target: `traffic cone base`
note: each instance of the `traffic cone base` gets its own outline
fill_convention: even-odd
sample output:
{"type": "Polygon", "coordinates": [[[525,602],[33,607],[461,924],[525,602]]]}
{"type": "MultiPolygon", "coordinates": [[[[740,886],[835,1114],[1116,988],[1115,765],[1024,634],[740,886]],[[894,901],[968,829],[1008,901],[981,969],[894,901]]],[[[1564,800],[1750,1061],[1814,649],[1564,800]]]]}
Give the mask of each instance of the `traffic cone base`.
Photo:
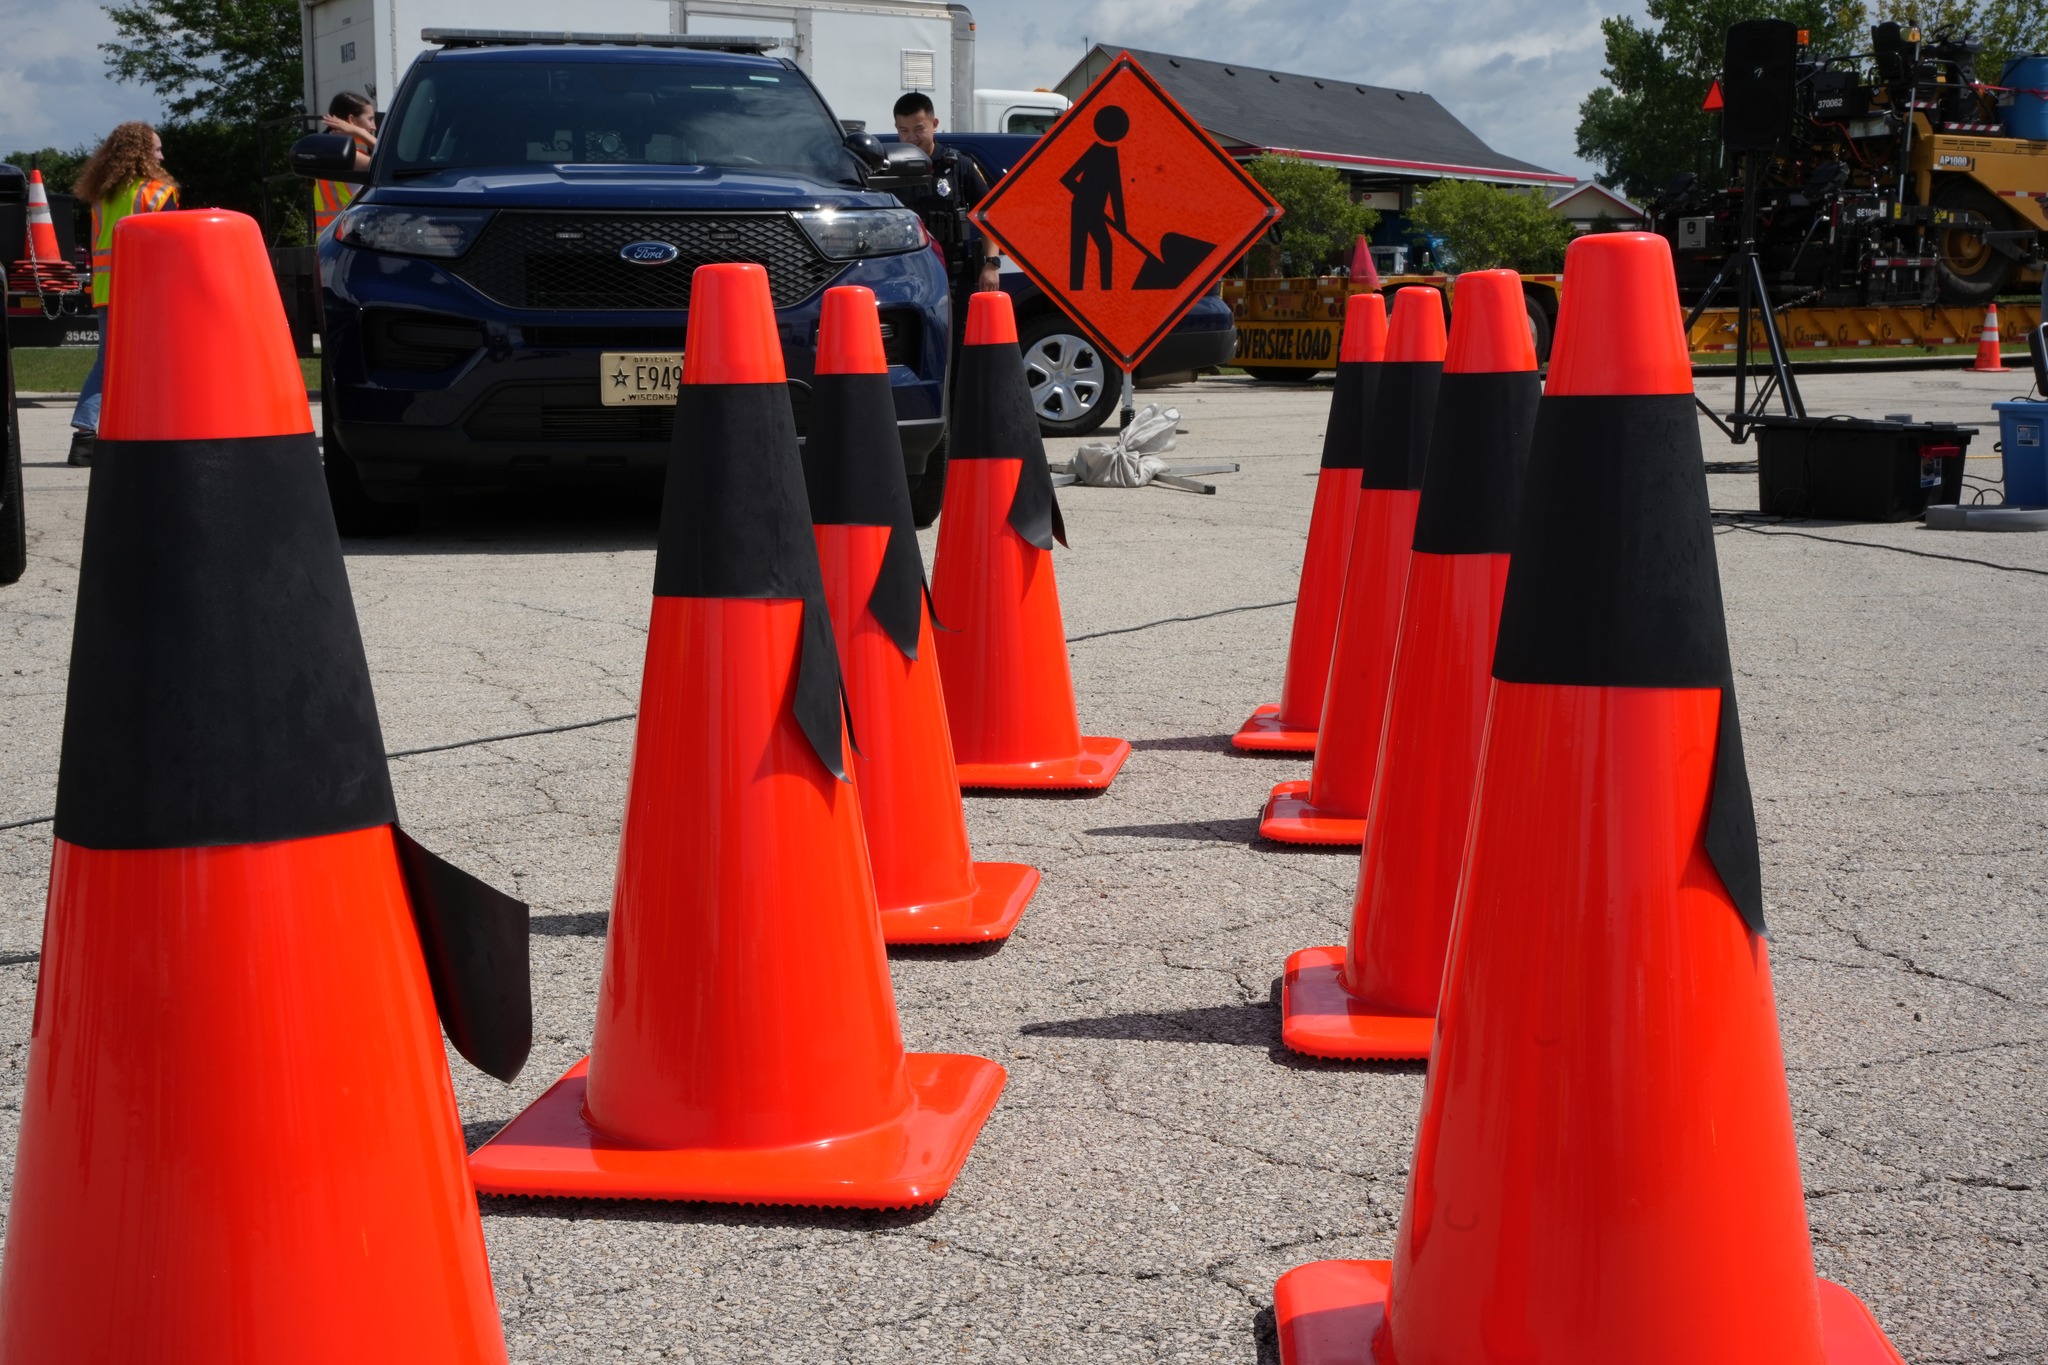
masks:
{"type": "Polygon", "coordinates": [[[1131,753],[1130,742],[1117,738],[1085,735],[1080,737],[1080,752],[1074,757],[1022,763],[958,763],[960,784],[964,789],[1051,790],[1098,790],[1107,788],[1131,753]]]}
{"type": "Polygon", "coordinates": [[[1291,1051],[1320,1058],[1405,1060],[1428,1059],[1436,1016],[1392,1013],[1379,1010],[1346,990],[1342,980],[1347,952],[1343,944],[1303,949],[1289,956],[1282,984],[1282,1043],[1291,1051]]]}
{"type": "MultiPolygon", "coordinates": [[[[1305,1264],[1284,1274],[1275,1285],[1274,1304],[1281,1365],[1402,1365],[1392,1350],[1374,1346],[1385,1324],[1392,1269],[1390,1261],[1329,1260],[1305,1264]]],[[[1828,1365],[1905,1365],[1865,1305],[1849,1289],[1817,1277],[1824,1359],[1828,1365]]],[[[1714,1311],[1713,1303],[1702,1303],[1702,1318],[1714,1311]]],[[[1493,1365],[1489,1360],[1475,1358],[1466,1365],[1493,1365]]]]}
{"type": "Polygon", "coordinates": [[[1307,845],[1355,846],[1363,843],[1367,815],[1323,810],[1310,802],[1311,780],[1282,782],[1274,787],[1261,814],[1260,835],[1276,842],[1307,845]]]}
{"type": "Polygon", "coordinates": [[[934,1203],[948,1194],[1005,1083],[1004,1069],[993,1061],[965,1055],[912,1053],[905,1056],[911,1104],[899,1117],[873,1128],[825,1141],[776,1146],[661,1150],[621,1142],[593,1129],[583,1114],[589,1058],[580,1062],[470,1158],[471,1173],[479,1192],[530,1197],[641,1199],[696,1202],[896,1209],[934,1203]]]}
{"type": "Polygon", "coordinates": [[[1313,754],[1319,731],[1314,727],[1304,728],[1287,724],[1280,718],[1281,706],[1277,703],[1261,704],[1231,737],[1232,747],[1249,752],[1313,754]]]}
{"type": "Polygon", "coordinates": [[[881,919],[884,942],[891,945],[952,945],[1003,940],[1010,935],[1040,883],[1040,871],[1027,865],[999,862],[977,862],[970,865],[976,889],[966,897],[926,904],[881,907],[881,919]]]}

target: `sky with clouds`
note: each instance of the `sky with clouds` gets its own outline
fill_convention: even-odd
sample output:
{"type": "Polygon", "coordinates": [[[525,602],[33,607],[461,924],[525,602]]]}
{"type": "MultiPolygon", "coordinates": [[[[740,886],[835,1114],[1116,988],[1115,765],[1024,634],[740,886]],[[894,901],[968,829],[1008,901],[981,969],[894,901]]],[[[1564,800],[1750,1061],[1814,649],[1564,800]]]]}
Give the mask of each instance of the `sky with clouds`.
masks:
{"type": "MultiPolygon", "coordinates": [[[[1598,22],[1607,13],[1641,13],[1641,0],[1438,0],[1431,4],[1372,4],[1330,0],[970,0],[977,24],[977,84],[993,87],[1051,86],[1079,59],[1087,42],[1127,46],[1431,93],[1498,151],[1563,172],[1588,174],[1573,150],[1578,103],[1599,81],[1601,46],[1598,22]]],[[[113,35],[99,0],[0,0],[0,149],[87,143],[124,118],[155,118],[161,105],[149,91],[108,81],[98,45],[113,35]]],[[[490,0],[450,0],[488,13],[490,0]]]]}

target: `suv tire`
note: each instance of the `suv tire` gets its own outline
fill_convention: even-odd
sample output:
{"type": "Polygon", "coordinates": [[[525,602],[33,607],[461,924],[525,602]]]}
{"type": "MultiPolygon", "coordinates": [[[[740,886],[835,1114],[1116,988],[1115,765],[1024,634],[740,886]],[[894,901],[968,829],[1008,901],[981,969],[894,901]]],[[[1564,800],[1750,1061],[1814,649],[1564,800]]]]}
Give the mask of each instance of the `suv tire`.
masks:
{"type": "Polygon", "coordinates": [[[418,503],[377,502],[364,491],[357,467],[336,437],[331,387],[326,381],[323,364],[322,407],[322,456],[323,472],[338,533],[350,538],[379,538],[410,533],[419,527],[421,517],[418,503]]]}
{"type": "Polygon", "coordinates": [[[1084,435],[1098,429],[1115,409],[1121,393],[1121,372],[1062,314],[1051,311],[1031,320],[1021,329],[1019,341],[1034,408],[1042,435],[1069,437],[1084,435]]]}

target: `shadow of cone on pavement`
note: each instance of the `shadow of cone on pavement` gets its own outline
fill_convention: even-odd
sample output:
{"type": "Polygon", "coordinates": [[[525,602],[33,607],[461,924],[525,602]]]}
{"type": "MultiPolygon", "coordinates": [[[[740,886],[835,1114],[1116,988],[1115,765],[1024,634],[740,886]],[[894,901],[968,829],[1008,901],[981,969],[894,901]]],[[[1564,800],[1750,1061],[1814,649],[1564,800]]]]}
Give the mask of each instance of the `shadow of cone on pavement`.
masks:
{"type": "Polygon", "coordinates": [[[1385,301],[1378,293],[1360,293],[1348,298],[1342,341],[1292,623],[1280,703],[1261,705],[1232,737],[1233,746],[1247,751],[1311,753],[1315,750],[1360,490],[1360,484],[1386,336],[1385,301]]]}
{"type": "Polygon", "coordinates": [[[1563,311],[1524,486],[1499,634],[1486,741],[1413,1163],[1392,1262],[1318,1261],[1283,1275],[1274,1292],[1282,1360],[1289,1365],[1640,1365],[1899,1365],[1896,1353],[1852,1294],[1815,1277],[1764,939],[1756,840],[1740,744],[1690,371],[1667,243],[1646,233],[1583,236],[1568,248],[1563,311]]]}
{"type": "Polygon", "coordinates": [[[1260,832],[1265,838],[1288,843],[1343,845],[1363,842],[1419,500],[1446,346],[1442,295],[1433,288],[1414,286],[1397,292],[1373,408],[1374,429],[1370,431],[1311,780],[1276,784],[1261,817],[1260,832]]]}
{"type": "Polygon", "coordinates": [[[591,1054],[470,1158],[478,1188],[489,1193],[900,1208],[943,1198],[1005,1083],[1002,1067],[976,1056],[904,1053],[855,790],[846,773],[841,686],[766,273],[756,264],[715,264],[695,271],[673,454],[665,488],[641,706],[591,1054]]]}
{"type": "Polygon", "coordinates": [[[114,233],[119,272],[100,438],[88,499],[58,790],[50,890],[0,1296],[0,1358],[10,1362],[148,1360],[176,1365],[378,1361],[479,1365],[507,1358],[435,1005],[464,1054],[503,1078],[516,1074],[530,1040],[525,907],[439,861],[399,832],[376,708],[298,365],[257,224],[243,215],[212,210],[128,217],[114,233]]]}
{"type": "Polygon", "coordinates": [[[1419,507],[1348,946],[1308,948],[1289,957],[1282,992],[1283,1041],[1291,1050],[1320,1057],[1411,1059],[1428,1057],[1489,698],[1494,641],[1508,569],[1508,549],[1540,391],[1520,276],[1508,269],[1461,274],[1419,507]]]}
{"type": "Polygon", "coordinates": [[[853,765],[885,942],[892,944],[951,944],[1006,939],[1040,882],[1038,870],[1018,863],[973,863],[945,712],[920,559],[874,293],[861,286],[827,289],[823,302],[810,424],[803,460],[814,535],[844,678],[852,730],[859,743],[853,765]]]}
{"type": "Polygon", "coordinates": [[[949,466],[933,569],[933,613],[944,627],[937,640],[940,671],[960,781],[964,787],[1031,790],[1106,789],[1130,753],[1128,741],[1080,734],[1051,548],[1065,533],[1030,398],[1009,295],[982,291],[971,296],[949,440],[949,466]]]}

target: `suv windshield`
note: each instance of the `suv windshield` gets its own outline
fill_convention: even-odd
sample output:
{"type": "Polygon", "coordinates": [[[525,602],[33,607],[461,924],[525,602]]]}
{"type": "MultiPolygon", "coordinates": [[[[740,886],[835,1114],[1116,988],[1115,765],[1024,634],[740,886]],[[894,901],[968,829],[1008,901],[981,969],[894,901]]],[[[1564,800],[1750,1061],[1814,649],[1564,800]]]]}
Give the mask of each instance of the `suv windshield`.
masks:
{"type": "Polygon", "coordinates": [[[614,62],[566,59],[552,62],[449,62],[424,65],[395,112],[383,141],[398,176],[454,168],[569,163],[699,165],[793,171],[827,181],[857,178],[835,123],[806,81],[793,72],[696,63],[614,62]]]}

